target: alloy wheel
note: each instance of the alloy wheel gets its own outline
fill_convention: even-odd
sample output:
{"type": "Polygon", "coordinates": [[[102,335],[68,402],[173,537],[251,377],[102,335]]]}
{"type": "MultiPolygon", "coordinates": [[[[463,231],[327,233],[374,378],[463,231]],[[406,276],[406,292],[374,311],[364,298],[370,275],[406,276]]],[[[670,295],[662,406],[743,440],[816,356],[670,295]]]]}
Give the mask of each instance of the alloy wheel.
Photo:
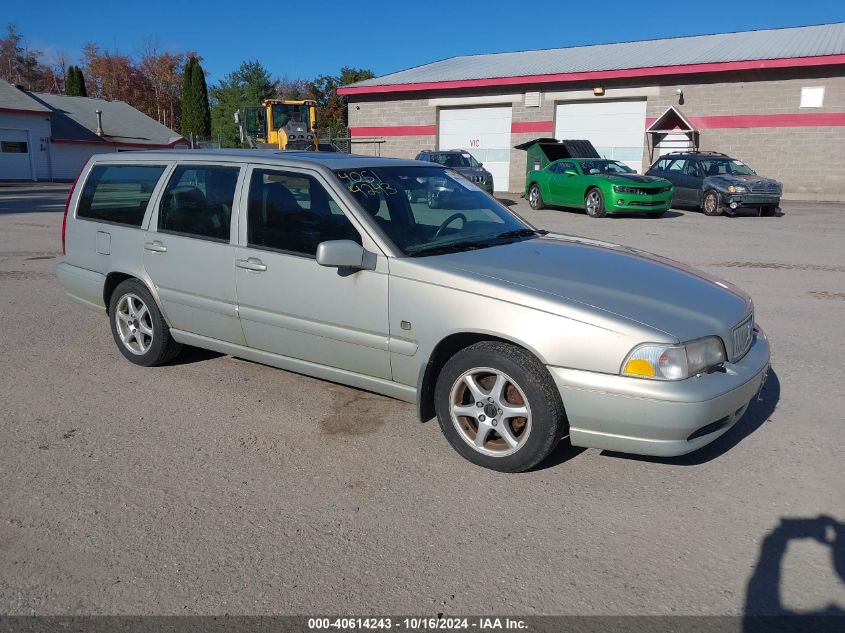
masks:
{"type": "Polygon", "coordinates": [[[586,201],[586,209],[589,215],[593,216],[597,214],[600,208],[601,202],[600,194],[595,190],[591,190],[587,196],[586,201]]]}
{"type": "Polygon", "coordinates": [[[130,293],[122,296],[117,303],[114,315],[115,322],[120,339],[125,348],[135,355],[143,355],[148,351],[153,341],[154,333],[151,314],[143,300],[136,295],[130,293]]]}
{"type": "Polygon", "coordinates": [[[525,444],[531,431],[532,418],[529,404],[523,391],[515,381],[506,374],[494,368],[483,367],[466,370],[454,383],[450,392],[450,413],[451,419],[462,440],[480,453],[494,457],[503,457],[514,454],[525,444]]]}

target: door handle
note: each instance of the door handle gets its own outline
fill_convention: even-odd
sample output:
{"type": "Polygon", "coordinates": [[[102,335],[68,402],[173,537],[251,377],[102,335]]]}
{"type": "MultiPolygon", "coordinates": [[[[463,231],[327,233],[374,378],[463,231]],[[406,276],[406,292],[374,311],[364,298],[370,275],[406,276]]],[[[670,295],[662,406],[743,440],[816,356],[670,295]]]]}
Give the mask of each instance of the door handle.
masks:
{"type": "Polygon", "coordinates": [[[260,259],[251,257],[247,259],[236,259],[234,264],[238,267],[247,270],[257,272],[262,272],[267,270],[267,267],[260,259]]]}
{"type": "Polygon", "coordinates": [[[145,250],[158,253],[163,253],[167,251],[167,247],[163,243],[158,240],[151,242],[146,242],[144,245],[145,250]]]}

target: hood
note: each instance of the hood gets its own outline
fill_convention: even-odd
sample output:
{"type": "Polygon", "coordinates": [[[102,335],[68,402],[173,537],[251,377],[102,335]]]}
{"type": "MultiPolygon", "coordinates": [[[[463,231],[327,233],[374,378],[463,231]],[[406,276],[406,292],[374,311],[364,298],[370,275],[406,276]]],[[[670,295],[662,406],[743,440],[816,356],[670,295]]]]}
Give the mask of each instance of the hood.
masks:
{"type": "Polygon", "coordinates": [[[482,167],[452,167],[448,168],[464,176],[486,176],[490,174],[487,170],[482,167]]]}
{"type": "MultiPolygon", "coordinates": [[[[615,323],[621,332],[630,321],[661,332],[681,342],[715,334],[727,337],[731,331],[752,310],[749,296],[733,285],[676,262],[630,248],[584,239],[552,235],[500,246],[424,258],[425,266],[458,273],[501,287],[502,294],[515,290],[516,301],[535,308],[551,311],[570,318],[586,319],[585,314],[594,314],[605,325],[615,323]]],[[[495,296],[499,296],[498,289],[485,290],[495,296]]]]}
{"type": "Polygon", "coordinates": [[[595,175],[613,181],[618,181],[627,183],[650,184],[663,183],[672,184],[660,177],[635,174],[600,174],[602,175],[595,175]]]}
{"type": "Polygon", "coordinates": [[[742,184],[752,189],[756,187],[765,186],[775,186],[780,187],[780,182],[774,179],[766,178],[753,174],[749,175],[729,174],[721,174],[706,177],[705,180],[709,182],[732,184],[742,184]]]}

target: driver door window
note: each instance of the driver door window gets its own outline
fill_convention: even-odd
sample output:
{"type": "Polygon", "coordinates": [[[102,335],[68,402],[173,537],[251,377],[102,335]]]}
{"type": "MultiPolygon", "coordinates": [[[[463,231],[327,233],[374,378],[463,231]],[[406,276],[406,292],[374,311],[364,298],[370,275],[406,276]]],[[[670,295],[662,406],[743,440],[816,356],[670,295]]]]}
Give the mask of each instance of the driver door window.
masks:
{"type": "Polygon", "coordinates": [[[329,195],[324,187],[311,175],[272,170],[254,169],[250,180],[247,225],[247,245],[254,248],[275,250],[314,258],[319,242],[330,240],[348,239],[361,243],[360,236],[338,205],[329,195]]]}

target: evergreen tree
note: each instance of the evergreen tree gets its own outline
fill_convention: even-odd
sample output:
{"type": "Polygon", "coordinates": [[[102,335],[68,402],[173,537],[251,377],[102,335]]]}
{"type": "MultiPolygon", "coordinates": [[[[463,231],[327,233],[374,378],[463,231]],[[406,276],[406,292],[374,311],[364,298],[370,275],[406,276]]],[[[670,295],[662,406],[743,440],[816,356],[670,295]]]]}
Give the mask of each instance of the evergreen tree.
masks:
{"type": "Polygon", "coordinates": [[[184,68],[181,101],[181,134],[186,137],[192,134],[203,139],[211,135],[211,116],[208,99],[208,91],[204,72],[196,57],[191,56],[184,68]]]}
{"type": "Polygon", "coordinates": [[[239,132],[233,117],[235,112],[249,106],[260,107],[262,100],[270,98],[276,94],[273,82],[269,73],[259,61],[241,63],[239,69],[227,75],[215,86],[210,89],[214,104],[211,117],[213,134],[220,137],[223,147],[241,147],[239,132]]]}
{"type": "Polygon", "coordinates": [[[87,97],[87,93],[83,74],[81,68],[72,65],[68,67],[66,80],[65,93],[70,96],[80,96],[87,97]]]}

